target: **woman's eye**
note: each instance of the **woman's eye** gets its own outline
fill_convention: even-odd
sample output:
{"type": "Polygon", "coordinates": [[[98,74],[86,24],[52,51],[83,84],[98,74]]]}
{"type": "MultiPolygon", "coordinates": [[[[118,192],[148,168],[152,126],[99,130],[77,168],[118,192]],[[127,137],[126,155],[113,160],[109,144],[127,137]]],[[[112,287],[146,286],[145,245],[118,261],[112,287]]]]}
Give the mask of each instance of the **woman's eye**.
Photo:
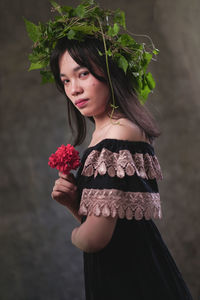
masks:
{"type": "Polygon", "coordinates": [[[65,85],[69,83],[69,80],[66,79],[62,81],[63,85],[65,85]]]}
{"type": "Polygon", "coordinates": [[[81,73],[80,72],[80,77],[84,77],[88,75],[89,73],[89,71],[85,71],[81,73]]]}

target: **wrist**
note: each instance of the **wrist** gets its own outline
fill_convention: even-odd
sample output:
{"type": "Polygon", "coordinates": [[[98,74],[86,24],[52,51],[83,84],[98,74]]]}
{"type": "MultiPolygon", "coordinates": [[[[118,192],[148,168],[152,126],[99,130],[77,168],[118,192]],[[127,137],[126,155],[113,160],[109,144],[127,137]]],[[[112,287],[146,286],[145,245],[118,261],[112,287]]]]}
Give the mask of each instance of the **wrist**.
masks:
{"type": "Polygon", "coordinates": [[[67,208],[70,212],[77,220],[77,221],[81,223],[81,218],[82,220],[81,215],[80,216],[78,212],[79,210],[79,203],[77,206],[71,207],[67,206],[67,208]]]}
{"type": "Polygon", "coordinates": [[[69,203],[66,204],[68,205],[66,205],[69,210],[74,213],[78,213],[79,208],[79,204],[78,201],[73,201],[69,203]]]}

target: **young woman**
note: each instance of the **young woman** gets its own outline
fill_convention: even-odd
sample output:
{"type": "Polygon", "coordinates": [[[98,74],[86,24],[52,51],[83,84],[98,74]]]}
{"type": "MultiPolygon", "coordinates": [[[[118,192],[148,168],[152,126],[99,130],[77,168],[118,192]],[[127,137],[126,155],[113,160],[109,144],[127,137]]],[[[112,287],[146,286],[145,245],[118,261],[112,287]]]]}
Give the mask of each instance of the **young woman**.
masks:
{"type": "Polygon", "coordinates": [[[59,174],[52,191],[52,198],[67,207],[80,224],[72,232],[71,239],[73,244],[84,252],[84,267],[86,300],[116,300],[120,299],[155,300],[192,300],[191,295],[177,267],[152,219],[161,217],[161,211],[157,180],[162,178],[160,167],[153,148],[153,140],[159,136],[159,131],[149,113],[140,103],[135,94],[130,80],[111,58],[108,63],[117,107],[111,117],[112,96],[106,69],[105,57],[100,55],[99,51],[103,52],[103,43],[98,39],[88,38],[81,42],[64,37],[58,41],[57,45],[51,56],[51,69],[54,75],[58,89],[66,95],[68,106],[70,126],[76,124],[77,134],[75,144],[79,144],[84,140],[86,133],[85,117],[94,122],[95,127],[90,144],[83,154],[81,166],[75,179],[72,175],[59,174]]]}

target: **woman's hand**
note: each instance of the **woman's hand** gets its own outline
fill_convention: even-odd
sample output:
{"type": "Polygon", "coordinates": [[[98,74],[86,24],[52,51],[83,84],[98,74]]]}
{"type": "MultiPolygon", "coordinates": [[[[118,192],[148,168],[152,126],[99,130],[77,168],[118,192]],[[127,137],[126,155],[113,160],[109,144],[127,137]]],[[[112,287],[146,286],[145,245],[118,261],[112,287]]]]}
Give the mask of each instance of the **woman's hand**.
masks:
{"type": "Polygon", "coordinates": [[[59,173],[59,179],[56,180],[53,188],[52,195],[51,193],[52,198],[61,204],[65,206],[73,212],[78,211],[78,198],[77,187],[75,184],[75,179],[73,174],[66,175],[60,172],[59,173]]]}

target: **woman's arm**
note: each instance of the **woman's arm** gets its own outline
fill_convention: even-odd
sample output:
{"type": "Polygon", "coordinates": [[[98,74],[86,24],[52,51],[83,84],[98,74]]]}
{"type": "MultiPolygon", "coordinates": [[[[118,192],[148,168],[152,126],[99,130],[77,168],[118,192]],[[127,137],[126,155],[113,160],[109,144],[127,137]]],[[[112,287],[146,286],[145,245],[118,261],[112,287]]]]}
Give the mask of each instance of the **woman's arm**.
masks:
{"type": "Polygon", "coordinates": [[[53,188],[52,195],[51,193],[52,198],[61,204],[67,207],[68,209],[75,218],[80,222],[81,222],[81,217],[78,213],[79,206],[77,188],[75,184],[75,180],[73,174],[66,175],[60,172],[59,173],[60,178],[55,181],[55,184],[53,188]]]}
{"type": "MultiPolygon", "coordinates": [[[[97,217],[92,215],[87,217],[86,221],[79,227],[75,228],[72,232],[71,240],[74,245],[82,250],[86,252],[96,252],[104,248],[109,242],[112,236],[116,224],[117,218],[107,217],[97,217]]],[[[109,130],[105,138],[113,138],[132,141],[139,141],[150,142],[146,138],[143,132],[141,132],[140,128],[127,119],[123,118],[119,120],[119,124],[113,125],[109,130]]]]}
{"type": "MultiPolygon", "coordinates": [[[[116,224],[117,218],[107,217],[97,217],[93,215],[87,217],[86,221],[78,227],[73,230],[71,238],[74,245],[82,250],[86,252],[96,252],[104,248],[109,242],[111,238],[116,224]]],[[[78,214],[79,206],[77,188],[75,184],[75,180],[72,174],[66,175],[60,172],[59,173],[60,178],[55,181],[52,193],[52,198],[61,204],[67,207],[73,216],[81,223],[81,216],[78,214]]]]}
{"type": "Polygon", "coordinates": [[[101,216],[99,217],[93,215],[89,216],[88,216],[86,220],[83,224],[76,228],[72,231],[71,239],[73,244],[77,247],[85,252],[95,252],[99,251],[105,247],[109,242],[110,241],[114,231],[116,225],[117,217],[114,218],[110,217],[105,217],[101,216]]]}

